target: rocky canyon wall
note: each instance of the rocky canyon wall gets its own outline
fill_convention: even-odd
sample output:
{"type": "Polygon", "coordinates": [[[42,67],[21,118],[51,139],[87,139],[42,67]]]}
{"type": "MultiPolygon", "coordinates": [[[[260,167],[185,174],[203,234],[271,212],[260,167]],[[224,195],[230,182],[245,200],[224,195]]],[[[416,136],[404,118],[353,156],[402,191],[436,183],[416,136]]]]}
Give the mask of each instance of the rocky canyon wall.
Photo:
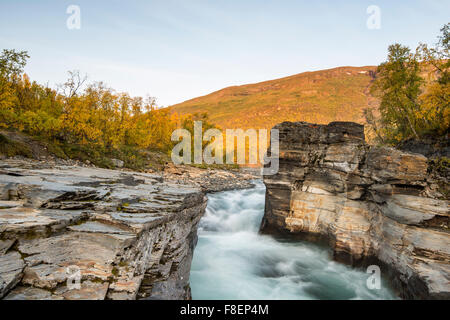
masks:
{"type": "Polygon", "coordinates": [[[390,273],[394,285],[403,298],[439,298],[450,299],[450,241],[449,224],[448,177],[436,174],[432,163],[422,155],[403,152],[391,148],[371,147],[365,143],[364,127],[355,123],[339,122],[322,125],[299,122],[295,123],[285,122],[276,126],[280,133],[280,169],[277,175],[264,177],[264,182],[267,188],[265,213],[261,227],[262,233],[281,232],[309,238],[326,239],[332,248],[336,260],[356,265],[379,263],[390,273]]]}
{"type": "Polygon", "coordinates": [[[164,181],[160,175],[51,164],[10,159],[0,162],[0,298],[10,299],[190,299],[189,274],[193,251],[197,237],[197,225],[206,208],[206,198],[199,188],[164,181]]]}

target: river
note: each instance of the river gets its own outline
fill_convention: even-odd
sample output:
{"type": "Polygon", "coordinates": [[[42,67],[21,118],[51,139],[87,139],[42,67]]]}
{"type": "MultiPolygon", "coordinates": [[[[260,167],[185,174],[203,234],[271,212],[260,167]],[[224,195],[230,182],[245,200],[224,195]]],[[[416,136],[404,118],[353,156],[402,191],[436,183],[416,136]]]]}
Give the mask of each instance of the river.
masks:
{"type": "Polygon", "coordinates": [[[208,195],[208,206],[199,226],[199,239],[194,254],[191,271],[191,285],[193,299],[363,299],[396,299],[386,282],[382,282],[381,289],[369,289],[366,283],[370,275],[362,269],[355,269],[333,261],[330,249],[313,243],[280,239],[265,235],[258,234],[259,226],[264,212],[265,190],[263,183],[257,180],[256,188],[223,192],[208,195]]]}

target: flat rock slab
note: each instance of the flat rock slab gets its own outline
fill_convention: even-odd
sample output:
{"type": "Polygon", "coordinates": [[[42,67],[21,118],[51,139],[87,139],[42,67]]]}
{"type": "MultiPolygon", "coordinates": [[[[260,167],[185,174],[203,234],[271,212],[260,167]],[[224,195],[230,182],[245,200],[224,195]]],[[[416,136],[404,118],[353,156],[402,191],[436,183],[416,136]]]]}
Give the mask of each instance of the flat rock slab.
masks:
{"type": "Polygon", "coordinates": [[[19,237],[29,237],[38,234],[43,234],[60,230],[66,226],[87,218],[89,214],[80,210],[73,210],[69,211],[59,210],[45,209],[26,207],[12,207],[14,208],[0,209],[0,231],[8,237],[13,239],[19,237]]]}
{"type": "Polygon", "coordinates": [[[31,265],[36,265],[40,263],[51,264],[56,264],[62,266],[75,264],[79,261],[87,260],[102,263],[111,263],[117,254],[123,249],[128,246],[135,237],[135,235],[131,236],[117,234],[113,234],[74,232],[69,232],[62,235],[44,239],[20,240],[19,245],[19,251],[27,255],[25,261],[31,265]]]}
{"type": "Polygon", "coordinates": [[[15,240],[0,240],[0,256],[5,254],[12,246],[15,242],[15,240]]]}
{"type": "Polygon", "coordinates": [[[120,227],[100,222],[96,221],[87,221],[85,223],[68,227],[69,230],[80,232],[97,233],[117,234],[121,234],[133,236],[129,229],[123,228],[125,227],[120,228],[120,227]]]}
{"type": "Polygon", "coordinates": [[[8,209],[20,206],[22,206],[23,203],[19,201],[0,201],[0,209],[8,209]]]}
{"type": "Polygon", "coordinates": [[[61,287],[61,289],[55,291],[55,295],[59,296],[66,300],[104,300],[108,291],[109,283],[105,282],[106,283],[96,283],[89,281],[85,281],[80,284],[80,289],[69,289],[66,287],[61,287]]]}
{"type": "MultiPolygon", "coordinates": [[[[199,220],[206,206],[206,198],[200,188],[186,183],[182,185],[164,180],[161,175],[75,166],[48,165],[40,162],[5,159],[0,165],[0,297],[8,295],[8,299],[98,299],[135,299],[148,269],[163,270],[165,266],[173,266],[157,281],[165,281],[170,276],[183,279],[181,284],[180,299],[189,293],[189,279],[185,266],[191,262],[194,234],[199,220]],[[82,284],[79,288],[68,286],[75,278],[82,284]]],[[[156,281],[150,276],[146,283],[156,281]]]]}
{"type": "Polygon", "coordinates": [[[7,254],[0,256],[0,298],[4,296],[7,292],[9,290],[15,286],[20,280],[22,276],[22,272],[25,265],[19,253],[15,252],[12,252],[7,254]]]}
{"type": "Polygon", "coordinates": [[[65,270],[66,268],[55,265],[47,264],[41,264],[36,266],[28,267],[24,270],[24,276],[21,282],[26,285],[31,285],[38,288],[52,289],[56,288],[58,284],[65,282],[70,274],[65,270]]]}
{"type": "Polygon", "coordinates": [[[28,287],[18,286],[11,291],[5,298],[5,300],[63,300],[64,298],[60,296],[53,295],[50,291],[42,289],[32,287],[28,287]]]}

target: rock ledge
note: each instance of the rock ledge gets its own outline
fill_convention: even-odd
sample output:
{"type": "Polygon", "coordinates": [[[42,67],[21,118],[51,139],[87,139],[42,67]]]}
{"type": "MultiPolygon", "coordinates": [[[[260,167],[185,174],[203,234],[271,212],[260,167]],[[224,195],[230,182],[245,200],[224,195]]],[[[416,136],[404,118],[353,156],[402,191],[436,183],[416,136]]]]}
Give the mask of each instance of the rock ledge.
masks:
{"type": "Polygon", "coordinates": [[[444,196],[448,190],[448,177],[434,177],[430,172],[428,159],[422,155],[404,152],[390,148],[371,147],[364,142],[364,126],[347,122],[335,122],[328,125],[319,125],[302,122],[286,122],[275,126],[280,132],[280,169],[277,175],[264,177],[264,182],[267,188],[265,213],[261,228],[262,232],[281,232],[314,239],[327,239],[332,248],[336,260],[356,265],[378,263],[393,276],[395,286],[403,298],[431,298],[450,299],[450,225],[449,202],[444,196]]]}
{"type": "Polygon", "coordinates": [[[162,175],[110,170],[88,167],[56,165],[50,165],[37,161],[9,159],[0,162],[0,298],[15,299],[190,299],[189,274],[193,251],[197,237],[197,225],[206,208],[206,196],[199,188],[189,185],[182,185],[163,181],[162,175]]]}

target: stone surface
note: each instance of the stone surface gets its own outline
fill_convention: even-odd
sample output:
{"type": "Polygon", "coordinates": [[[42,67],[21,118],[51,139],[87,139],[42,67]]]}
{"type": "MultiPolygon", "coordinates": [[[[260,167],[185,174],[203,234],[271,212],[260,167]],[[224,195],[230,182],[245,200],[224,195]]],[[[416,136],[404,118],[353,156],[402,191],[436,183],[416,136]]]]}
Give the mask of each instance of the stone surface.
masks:
{"type": "Polygon", "coordinates": [[[189,275],[190,265],[196,240],[197,225],[206,207],[206,196],[199,187],[188,183],[182,184],[165,179],[163,175],[101,169],[93,167],[66,165],[48,165],[44,162],[15,159],[5,159],[0,164],[0,296],[9,299],[131,299],[141,298],[160,299],[190,299],[189,275]],[[79,283],[79,287],[68,286],[74,283],[79,283]]]}
{"type": "Polygon", "coordinates": [[[111,161],[116,168],[122,168],[124,165],[124,161],[117,159],[111,159],[111,161]]]}
{"type": "Polygon", "coordinates": [[[327,239],[332,248],[336,260],[356,265],[366,264],[378,260],[393,276],[393,282],[403,298],[439,298],[450,299],[450,258],[449,201],[436,190],[435,178],[448,186],[448,176],[438,177],[430,174],[429,161],[423,155],[404,152],[390,148],[372,147],[365,143],[363,126],[353,123],[338,122],[327,125],[318,125],[301,122],[293,123],[287,122],[275,126],[280,132],[280,170],[276,176],[265,176],[266,194],[266,208],[261,228],[262,232],[277,232],[294,234],[311,239],[327,239]]]}
{"type": "Polygon", "coordinates": [[[9,239],[11,240],[0,240],[0,255],[4,255],[13,245],[15,242],[16,241],[9,239]]]}
{"type": "Polygon", "coordinates": [[[57,296],[61,296],[66,300],[104,300],[108,291],[109,283],[105,282],[101,283],[96,283],[89,281],[85,281],[80,284],[80,288],[68,289],[64,287],[56,291],[57,296]]]}
{"type": "Polygon", "coordinates": [[[248,169],[229,171],[217,169],[202,169],[191,166],[177,166],[170,164],[165,167],[163,174],[164,179],[179,184],[192,184],[200,188],[203,192],[208,193],[219,192],[228,190],[243,189],[254,187],[252,180],[260,177],[255,172],[250,173],[248,169]]]}
{"type": "Polygon", "coordinates": [[[5,298],[5,300],[63,300],[64,298],[59,296],[53,295],[50,291],[32,287],[18,286],[8,294],[5,298]]]}
{"type": "Polygon", "coordinates": [[[22,272],[24,267],[24,263],[19,253],[15,252],[11,252],[0,256],[0,298],[2,297],[20,281],[22,277],[22,272]]]}

